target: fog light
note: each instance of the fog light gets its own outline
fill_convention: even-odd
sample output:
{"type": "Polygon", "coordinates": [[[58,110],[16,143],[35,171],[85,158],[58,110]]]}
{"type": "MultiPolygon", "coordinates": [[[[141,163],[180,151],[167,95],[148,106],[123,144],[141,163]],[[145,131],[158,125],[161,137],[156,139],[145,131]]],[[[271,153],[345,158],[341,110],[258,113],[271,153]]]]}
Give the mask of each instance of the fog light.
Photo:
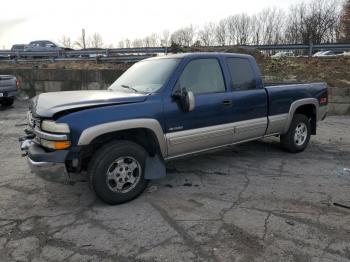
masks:
{"type": "Polygon", "coordinates": [[[44,147],[57,150],[66,149],[70,147],[71,146],[71,142],[67,140],[68,141],[51,141],[43,139],[41,139],[41,145],[44,147]]]}

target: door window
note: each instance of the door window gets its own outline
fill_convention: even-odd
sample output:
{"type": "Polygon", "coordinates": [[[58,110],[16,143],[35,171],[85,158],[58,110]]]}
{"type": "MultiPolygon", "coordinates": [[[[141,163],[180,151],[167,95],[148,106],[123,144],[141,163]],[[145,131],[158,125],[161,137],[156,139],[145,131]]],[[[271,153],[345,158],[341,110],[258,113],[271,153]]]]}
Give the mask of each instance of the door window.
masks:
{"type": "Polygon", "coordinates": [[[217,59],[199,59],[189,62],[180,77],[178,84],[180,88],[186,88],[187,91],[191,91],[195,94],[212,93],[225,92],[226,89],[225,86],[221,68],[217,59]]]}
{"type": "Polygon", "coordinates": [[[255,75],[248,59],[242,58],[228,58],[227,61],[231,77],[233,84],[233,89],[236,90],[247,90],[256,89],[256,82],[255,75]]]}

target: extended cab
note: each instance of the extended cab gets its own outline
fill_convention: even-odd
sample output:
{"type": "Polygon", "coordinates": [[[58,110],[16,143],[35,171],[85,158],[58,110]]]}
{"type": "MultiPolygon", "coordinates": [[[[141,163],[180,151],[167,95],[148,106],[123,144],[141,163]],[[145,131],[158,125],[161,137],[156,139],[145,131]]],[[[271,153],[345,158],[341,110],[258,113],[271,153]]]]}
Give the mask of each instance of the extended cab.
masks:
{"type": "Polygon", "coordinates": [[[280,136],[281,144],[284,149],[294,153],[303,151],[307,146],[311,135],[316,135],[317,122],[326,118],[328,98],[326,83],[296,84],[264,86],[259,69],[253,57],[247,55],[218,53],[191,53],[146,59],[133,65],[105,91],[74,91],[45,93],[33,98],[28,115],[29,127],[26,131],[27,135],[22,138],[22,149],[26,151],[29,164],[33,172],[54,176],[68,172],[79,172],[87,170],[93,188],[98,196],[107,203],[114,204],[121,203],[135,198],[145,189],[148,180],[165,176],[165,164],[167,160],[216,148],[270,136],[280,136]]]}

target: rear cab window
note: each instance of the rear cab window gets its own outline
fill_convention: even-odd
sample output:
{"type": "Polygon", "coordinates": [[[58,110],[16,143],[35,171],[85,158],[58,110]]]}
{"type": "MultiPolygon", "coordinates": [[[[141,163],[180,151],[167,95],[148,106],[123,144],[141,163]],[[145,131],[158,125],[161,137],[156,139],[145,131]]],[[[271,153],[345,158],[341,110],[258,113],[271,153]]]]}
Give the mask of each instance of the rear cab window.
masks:
{"type": "Polygon", "coordinates": [[[233,91],[245,90],[249,90],[256,89],[257,84],[254,71],[249,60],[245,58],[233,57],[231,58],[227,58],[226,60],[231,78],[232,80],[233,87],[233,91]]]}

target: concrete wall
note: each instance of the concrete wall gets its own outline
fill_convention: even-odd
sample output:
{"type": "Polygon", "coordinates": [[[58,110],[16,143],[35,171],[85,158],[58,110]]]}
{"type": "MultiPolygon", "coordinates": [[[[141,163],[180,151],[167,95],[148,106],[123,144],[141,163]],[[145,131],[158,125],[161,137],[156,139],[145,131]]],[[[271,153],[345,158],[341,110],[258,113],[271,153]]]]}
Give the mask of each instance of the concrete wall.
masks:
{"type": "MultiPolygon", "coordinates": [[[[29,68],[27,69],[0,69],[0,74],[7,74],[16,75],[21,81],[21,88],[25,93],[31,97],[38,94],[45,92],[79,90],[88,90],[105,89],[120,76],[124,72],[121,70],[110,69],[92,70],[60,69],[37,69],[29,68]]],[[[343,115],[345,114],[350,115],[350,87],[342,88],[332,87],[330,89],[329,104],[329,113],[343,115]]]]}
{"type": "Polygon", "coordinates": [[[31,97],[44,92],[80,90],[90,90],[103,89],[107,87],[119,77],[124,72],[110,69],[96,70],[83,70],[61,69],[30,69],[1,69],[0,74],[6,74],[15,75],[21,80],[21,90],[31,97]]]}
{"type": "Polygon", "coordinates": [[[350,87],[343,88],[331,87],[329,91],[330,91],[329,98],[329,113],[339,115],[350,115],[350,87]]]}

